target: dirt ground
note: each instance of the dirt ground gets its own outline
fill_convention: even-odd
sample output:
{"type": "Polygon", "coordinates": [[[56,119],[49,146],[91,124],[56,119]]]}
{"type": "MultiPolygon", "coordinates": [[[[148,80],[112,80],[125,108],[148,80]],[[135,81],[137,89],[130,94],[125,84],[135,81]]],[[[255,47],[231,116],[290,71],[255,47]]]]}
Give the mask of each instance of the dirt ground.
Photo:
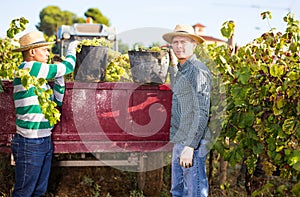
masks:
{"type": "MultiPolygon", "coordinates": [[[[172,197],[169,191],[171,186],[171,165],[167,165],[160,169],[147,172],[146,177],[149,177],[144,182],[143,186],[139,185],[140,173],[121,170],[113,167],[60,167],[54,166],[53,165],[49,182],[48,191],[45,197],[145,197],[172,197]],[[141,187],[143,188],[143,192],[141,191],[141,187]]],[[[0,154],[0,197],[9,197],[14,183],[14,166],[10,165],[10,154],[0,154]]],[[[222,191],[216,181],[211,186],[210,196],[215,197],[222,196],[222,191]]],[[[244,192],[233,192],[231,196],[246,196],[241,194],[244,192]]],[[[242,190],[242,189],[234,185],[237,189],[242,190]]]]}
{"type": "MultiPolygon", "coordinates": [[[[139,189],[137,181],[138,177],[138,172],[130,172],[122,171],[112,167],[71,167],[65,168],[55,169],[53,172],[49,182],[49,187],[47,196],[72,197],[92,196],[107,197],[109,196],[116,197],[142,196],[142,192],[139,189]]],[[[168,179],[165,179],[165,188],[162,188],[161,195],[154,191],[150,189],[152,188],[147,188],[148,194],[150,191],[151,195],[143,194],[146,196],[170,196],[166,190],[168,189],[170,183],[168,179]]],[[[166,167],[167,170],[170,167],[166,167]]],[[[147,187],[147,184],[144,186],[147,187]]]]}
{"type": "MultiPolygon", "coordinates": [[[[142,186],[139,184],[141,175],[137,172],[124,171],[113,167],[63,167],[53,166],[50,177],[48,191],[45,197],[171,197],[169,190],[170,189],[171,173],[171,165],[167,165],[160,169],[147,172],[146,176],[141,177],[147,177],[144,181],[142,186]],[[143,187],[143,192],[139,189],[143,187]],[[154,183],[156,179],[158,182],[154,183]]],[[[247,195],[243,183],[243,179],[238,168],[229,168],[227,173],[228,173],[227,183],[221,187],[218,181],[219,177],[218,172],[218,161],[214,165],[213,176],[210,183],[210,197],[223,197],[226,190],[226,197],[246,197],[247,195]]],[[[10,166],[10,155],[1,153],[0,156],[0,197],[10,197],[12,188],[14,183],[14,166],[10,166]]],[[[291,189],[292,185],[286,184],[286,180],[283,180],[279,177],[272,177],[273,188],[262,188],[267,183],[267,179],[260,177],[258,177],[253,180],[253,189],[264,192],[259,196],[286,196],[280,194],[275,195],[274,189],[279,188],[275,185],[285,185],[283,193],[288,194],[287,196],[291,196],[291,189]]]]}
{"type": "MultiPolygon", "coordinates": [[[[146,176],[141,176],[140,172],[127,171],[108,166],[100,167],[64,167],[52,166],[48,189],[46,197],[135,197],[150,196],[157,197],[159,196],[166,197],[170,196],[169,192],[170,184],[170,166],[168,165],[161,169],[146,172],[146,176]],[[143,185],[139,185],[140,181],[139,177],[147,177],[143,185]],[[152,181],[148,181],[148,179],[154,180],[158,180],[156,184],[152,181]],[[141,186],[144,190],[144,192],[141,191],[141,186]]],[[[0,197],[10,197],[12,188],[14,183],[14,166],[10,165],[10,154],[0,154],[0,197]]]]}

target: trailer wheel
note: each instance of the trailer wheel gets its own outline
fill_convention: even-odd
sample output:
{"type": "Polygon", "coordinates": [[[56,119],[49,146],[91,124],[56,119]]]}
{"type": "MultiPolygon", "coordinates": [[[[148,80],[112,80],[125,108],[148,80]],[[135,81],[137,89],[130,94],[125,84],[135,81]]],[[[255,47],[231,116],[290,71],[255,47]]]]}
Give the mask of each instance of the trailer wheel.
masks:
{"type": "Polygon", "coordinates": [[[154,153],[148,153],[141,155],[140,160],[140,169],[144,169],[138,173],[138,186],[140,190],[142,190],[144,195],[148,197],[155,197],[160,196],[162,188],[163,182],[163,172],[164,156],[162,152],[156,152],[154,153]]]}

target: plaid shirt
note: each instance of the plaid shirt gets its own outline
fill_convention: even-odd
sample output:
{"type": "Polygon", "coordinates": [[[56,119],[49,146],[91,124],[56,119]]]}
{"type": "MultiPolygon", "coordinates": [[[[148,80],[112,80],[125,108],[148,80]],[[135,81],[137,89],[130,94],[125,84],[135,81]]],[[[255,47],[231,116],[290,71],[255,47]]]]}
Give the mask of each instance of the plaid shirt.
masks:
{"type": "Polygon", "coordinates": [[[170,73],[171,85],[173,93],[172,100],[172,114],[171,121],[170,140],[175,143],[178,143],[195,148],[198,148],[201,140],[210,140],[210,132],[208,127],[210,104],[211,78],[211,74],[208,68],[193,55],[193,56],[182,65],[170,67],[170,73]]]}

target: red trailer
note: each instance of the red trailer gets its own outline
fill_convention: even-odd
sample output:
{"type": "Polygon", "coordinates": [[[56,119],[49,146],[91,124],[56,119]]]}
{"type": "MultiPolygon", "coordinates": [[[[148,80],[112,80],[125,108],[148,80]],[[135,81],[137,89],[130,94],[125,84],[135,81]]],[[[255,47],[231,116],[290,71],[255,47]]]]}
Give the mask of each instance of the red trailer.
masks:
{"type": "MultiPolygon", "coordinates": [[[[168,85],[164,84],[154,85],[140,85],[136,83],[116,83],[106,82],[92,83],[66,82],[66,90],[63,104],[60,109],[61,113],[61,120],[55,127],[52,134],[54,146],[54,164],[62,166],[112,166],[140,172],[145,172],[151,170],[159,170],[162,174],[162,168],[165,164],[164,157],[171,149],[171,145],[169,142],[169,135],[171,111],[171,91],[168,85]]],[[[15,131],[15,121],[13,97],[13,82],[3,81],[4,87],[4,92],[0,94],[0,152],[10,152],[10,143],[15,131]]],[[[145,173],[141,173],[141,180],[145,180],[145,173]]]]}

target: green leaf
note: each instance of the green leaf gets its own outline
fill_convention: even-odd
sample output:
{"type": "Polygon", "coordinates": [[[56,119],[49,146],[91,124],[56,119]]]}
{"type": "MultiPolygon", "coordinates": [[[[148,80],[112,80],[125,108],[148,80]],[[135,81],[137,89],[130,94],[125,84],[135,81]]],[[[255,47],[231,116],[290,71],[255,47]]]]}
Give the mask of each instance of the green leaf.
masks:
{"type": "Polygon", "coordinates": [[[279,134],[277,134],[278,138],[279,138],[283,139],[287,137],[287,136],[282,129],[279,129],[277,133],[279,134]]]}
{"type": "Polygon", "coordinates": [[[42,78],[38,78],[37,82],[38,84],[36,85],[41,86],[47,82],[46,79],[42,78]]]}
{"type": "Polygon", "coordinates": [[[283,109],[279,109],[275,106],[277,105],[273,105],[273,109],[272,107],[274,114],[274,115],[278,116],[282,114],[283,113],[283,109]]]}
{"type": "Polygon", "coordinates": [[[7,37],[9,38],[13,38],[14,36],[14,31],[12,29],[8,29],[7,32],[7,37]]]}
{"type": "Polygon", "coordinates": [[[280,65],[279,65],[273,64],[275,65],[271,65],[270,68],[270,72],[271,76],[275,77],[279,77],[283,75],[284,73],[284,66],[280,65]]]}
{"type": "MultiPolygon", "coordinates": [[[[298,150],[294,150],[292,154],[291,154],[289,159],[288,162],[289,165],[294,166],[295,164],[300,164],[300,152],[298,150]]],[[[297,166],[298,169],[298,165],[297,166]]]]}
{"type": "Polygon", "coordinates": [[[262,12],[261,15],[262,19],[267,19],[265,18],[272,19],[272,13],[269,11],[265,11],[267,12],[262,12]]]}
{"type": "Polygon", "coordinates": [[[288,119],[284,120],[283,126],[282,124],[282,129],[284,132],[284,133],[288,134],[292,134],[293,130],[294,132],[294,127],[296,122],[295,121],[295,117],[289,117],[291,118],[286,118],[288,119]]]}
{"type": "Polygon", "coordinates": [[[246,130],[247,132],[247,136],[246,134],[247,138],[248,138],[252,140],[256,140],[255,141],[259,140],[259,139],[255,130],[251,128],[247,128],[246,130]]]}
{"type": "Polygon", "coordinates": [[[223,23],[221,30],[221,32],[224,37],[229,39],[234,33],[234,31],[235,25],[233,21],[227,21],[223,23]]]}
{"type": "Polygon", "coordinates": [[[300,162],[299,162],[295,164],[294,163],[293,167],[295,170],[300,171],[300,162]]]}
{"type": "Polygon", "coordinates": [[[275,145],[276,142],[274,138],[272,137],[267,138],[266,140],[268,147],[269,151],[275,151],[276,149],[276,143],[275,145]]]}
{"type": "Polygon", "coordinates": [[[276,153],[274,160],[277,164],[278,162],[279,161],[280,161],[282,157],[283,156],[279,153],[276,153]]]}
{"type": "Polygon", "coordinates": [[[295,80],[299,80],[299,75],[300,77],[299,72],[296,72],[292,71],[288,73],[287,72],[287,77],[292,80],[297,81],[295,80]]]}
{"type": "Polygon", "coordinates": [[[256,154],[261,154],[262,153],[264,148],[262,144],[258,142],[253,146],[253,148],[252,149],[255,155],[256,154]]]}
{"type": "Polygon", "coordinates": [[[288,156],[289,155],[291,154],[291,150],[287,149],[285,149],[284,152],[284,154],[288,156]]]}
{"type": "Polygon", "coordinates": [[[300,181],[297,181],[299,182],[295,184],[292,189],[293,194],[297,195],[295,196],[300,196],[300,181]]]}
{"type": "Polygon", "coordinates": [[[237,71],[238,79],[242,84],[247,84],[250,77],[251,72],[250,71],[248,67],[243,67],[242,66],[241,71],[237,71]]]}
{"type": "Polygon", "coordinates": [[[277,109],[282,109],[284,107],[285,103],[284,97],[282,96],[276,96],[276,98],[274,102],[274,104],[275,104],[277,109]]]}
{"type": "Polygon", "coordinates": [[[32,81],[30,77],[31,76],[23,76],[23,78],[21,80],[22,85],[27,89],[29,88],[29,85],[31,85],[31,81],[32,81]]]}
{"type": "Polygon", "coordinates": [[[249,111],[251,112],[241,112],[240,114],[238,126],[241,128],[251,127],[252,126],[255,119],[255,116],[253,111],[249,111]]]}
{"type": "Polygon", "coordinates": [[[249,90],[248,88],[241,86],[237,85],[239,84],[234,84],[231,89],[231,93],[232,97],[233,100],[235,105],[238,106],[242,106],[246,104],[247,94],[249,90]]]}

